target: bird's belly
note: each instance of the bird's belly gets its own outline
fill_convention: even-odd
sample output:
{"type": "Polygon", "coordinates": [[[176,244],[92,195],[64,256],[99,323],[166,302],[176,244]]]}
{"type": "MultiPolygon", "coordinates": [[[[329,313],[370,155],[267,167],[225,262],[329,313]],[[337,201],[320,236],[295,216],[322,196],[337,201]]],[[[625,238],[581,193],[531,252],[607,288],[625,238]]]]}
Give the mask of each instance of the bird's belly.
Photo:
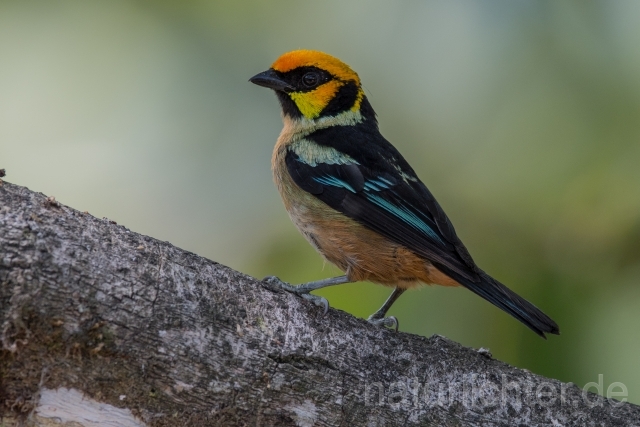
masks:
{"type": "Polygon", "coordinates": [[[285,171],[286,176],[277,177],[276,181],[286,208],[292,221],[309,242],[330,262],[346,273],[351,281],[369,281],[385,285],[406,288],[414,287],[422,283],[449,286],[458,286],[457,282],[442,273],[427,260],[417,255],[403,246],[391,241],[383,236],[374,232],[330,207],[315,197],[296,186],[285,171]]]}

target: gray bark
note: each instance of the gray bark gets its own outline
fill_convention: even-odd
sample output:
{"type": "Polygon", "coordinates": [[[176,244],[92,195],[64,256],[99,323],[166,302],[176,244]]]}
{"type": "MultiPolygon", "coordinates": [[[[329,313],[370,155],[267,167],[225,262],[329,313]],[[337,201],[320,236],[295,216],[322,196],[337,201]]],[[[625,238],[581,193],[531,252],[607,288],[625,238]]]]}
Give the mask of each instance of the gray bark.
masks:
{"type": "Polygon", "coordinates": [[[439,425],[472,426],[640,426],[640,407],[583,394],[577,386],[547,379],[492,359],[488,353],[469,349],[436,335],[428,338],[382,329],[333,308],[323,317],[321,309],[300,298],[197,255],[131,231],[108,220],[96,218],[61,205],[51,198],[5,182],[0,188],[0,412],[6,425],[23,422],[28,425],[199,426],[396,426],[439,425]]]}

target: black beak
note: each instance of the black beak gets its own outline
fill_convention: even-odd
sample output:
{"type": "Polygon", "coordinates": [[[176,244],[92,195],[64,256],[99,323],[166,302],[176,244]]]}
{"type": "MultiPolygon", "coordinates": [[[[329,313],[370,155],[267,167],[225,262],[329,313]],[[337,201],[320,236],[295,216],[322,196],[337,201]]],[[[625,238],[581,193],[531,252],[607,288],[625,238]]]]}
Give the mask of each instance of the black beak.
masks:
{"type": "Polygon", "coordinates": [[[253,83],[257,85],[269,88],[280,91],[286,92],[290,92],[295,90],[295,88],[280,78],[273,69],[269,69],[256,75],[249,79],[249,82],[253,83]]]}

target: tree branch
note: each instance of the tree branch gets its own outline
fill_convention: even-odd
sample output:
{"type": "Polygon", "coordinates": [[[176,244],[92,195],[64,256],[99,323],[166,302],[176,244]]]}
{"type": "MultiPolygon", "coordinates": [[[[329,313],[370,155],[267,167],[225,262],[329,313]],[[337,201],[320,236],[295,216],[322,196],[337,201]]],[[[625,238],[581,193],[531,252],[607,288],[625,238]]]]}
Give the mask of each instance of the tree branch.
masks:
{"type": "Polygon", "coordinates": [[[75,422],[83,426],[111,425],[116,426],[402,426],[437,425],[490,426],[522,425],[533,426],[628,426],[640,423],[640,407],[583,394],[579,388],[535,375],[492,359],[487,353],[465,348],[438,335],[428,338],[378,328],[333,308],[324,318],[317,307],[292,294],[273,289],[255,279],[166,243],[134,233],[108,220],[101,220],[60,205],[53,199],[6,182],[0,188],[0,412],[6,424],[25,421],[31,425],[59,425],[75,422]]]}

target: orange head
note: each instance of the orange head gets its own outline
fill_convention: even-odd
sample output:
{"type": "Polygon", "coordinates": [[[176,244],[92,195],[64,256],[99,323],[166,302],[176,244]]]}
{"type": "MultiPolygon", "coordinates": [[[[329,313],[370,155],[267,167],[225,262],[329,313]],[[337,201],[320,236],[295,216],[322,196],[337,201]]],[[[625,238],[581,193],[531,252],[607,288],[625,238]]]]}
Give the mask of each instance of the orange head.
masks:
{"type": "Polygon", "coordinates": [[[348,111],[359,112],[363,103],[364,95],[358,75],[346,64],[334,57],[322,52],[310,50],[297,50],[283,54],[272,65],[270,69],[251,78],[250,82],[275,90],[282,105],[283,113],[294,118],[302,117],[312,120],[323,117],[334,116],[348,111]]]}

